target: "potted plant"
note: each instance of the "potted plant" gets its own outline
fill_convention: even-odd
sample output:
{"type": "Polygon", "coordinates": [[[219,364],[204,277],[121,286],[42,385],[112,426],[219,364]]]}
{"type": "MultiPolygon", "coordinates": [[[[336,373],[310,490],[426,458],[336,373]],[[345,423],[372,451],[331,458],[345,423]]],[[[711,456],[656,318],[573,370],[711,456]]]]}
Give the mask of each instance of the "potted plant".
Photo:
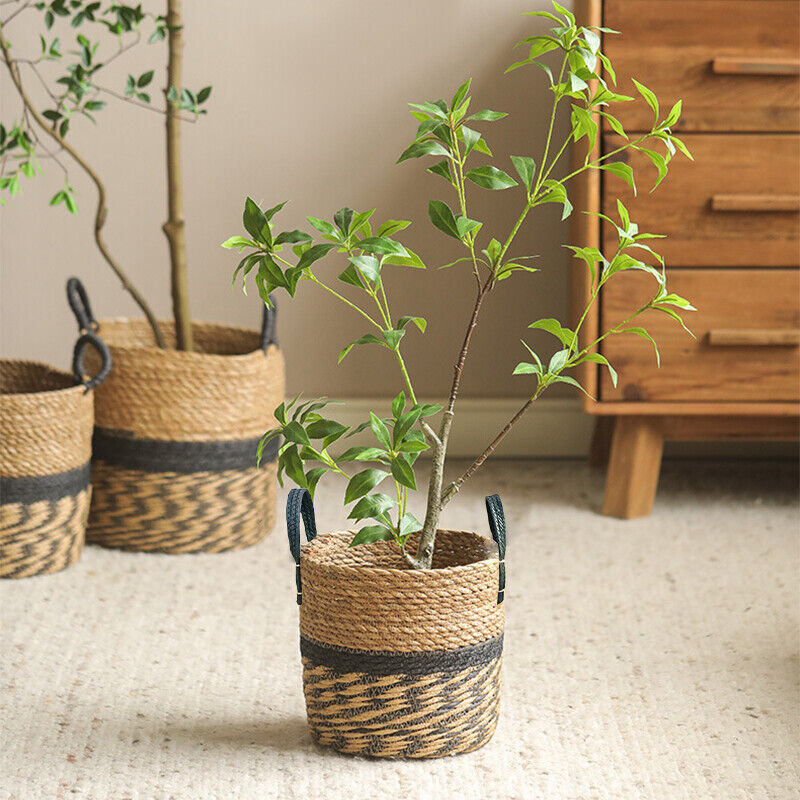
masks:
{"type": "Polygon", "coordinates": [[[189,311],[181,155],[181,126],[205,114],[211,86],[194,91],[183,85],[183,24],[181,0],[167,0],[165,14],[150,14],[137,5],[91,0],[11,0],[3,4],[5,15],[0,24],[0,53],[21,107],[18,118],[0,126],[0,191],[11,197],[19,193],[24,179],[36,176],[44,162],[63,174],[64,183],[49,202],[76,214],[79,202],[68,175],[75,166],[90,179],[96,191],[94,238],[100,253],[144,315],[144,319],[94,320],[90,313],[83,315],[93,330],[102,330],[115,364],[109,380],[96,392],[92,479],[94,489],[87,539],[104,545],[171,552],[226,549],[260,541],[274,521],[274,458],[268,457],[260,470],[253,463],[264,415],[283,397],[283,360],[276,346],[274,309],[266,309],[261,333],[226,325],[193,323],[189,311]],[[104,225],[108,216],[107,191],[100,172],[73,140],[80,122],[101,116],[107,102],[120,101],[161,113],[165,119],[168,216],[162,227],[168,242],[173,321],[159,321],[104,237],[104,225]],[[105,69],[145,38],[151,44],[166,42],[169,55],[164,85],[154,93],[156,70],[128,75],[123,87],[104,83],[105,69]],[[14,20],[33,13],[41,16],[41,35],[35,43],[14,38],[14,20]]]}
{"type": "Polygon", "coordinates": [[[648,134],[628,138],[608,106],[634,99],[616,93],[613,67],[601,51],[598,29],[577,26],[573,14],[554,2],[555,13],[538,13],[556,23],[548,33],[523,39],[530,55],[508,69],[534,64],[543,69],[554,96],[541,156],[510,156],[516,178],[490,162],[472,166],[475,157],[492,155],[479,127],[506,115],[495,111],[470,109],[469,80],[450,99],[410,105],[419,125],[413,141],[397,161],[432,156],[429,168],[455,193],[455,207],[435,198],[427,205],[432,224],[463,247],[464,255],[448,266],[463,265],[466,279],[475,283],[475,300],[456,361],[450,395],[442,407],[419,402],[401,348],[408,332],[426,333],[427,321],[412,314],[398,316],[391,308],[382,275],[393,266],[424,268],[423,260],[394,237],[410,222],[391,220],[375,225],[371,211],[338,210],[331,221],[307,217],[322,242],[298,231],[274,232],[272,220],[280,206],[263,211],[248,197],[243,214],[247,236],[234,236],[223,244],[244,254],[233,276],[253,274],[262,300],[269,305],[271,292],[282,288],[292,297],[300,285],[312,285],[333,295],[366,322],[366,333],[341,349],[340,362],[357,346],[378,346],[397,362],[402,388],[391,403],[352,430],[327,415],[327,398],[282,403],[275,411],[276,424],[260,441],[265,448],[282,436],[278,469],[300,487],[291,491],[286,511],[290,544],[296,562],[304,688],[310,731],[317,742],[347,753],[393,757],[441,756],[478,748],[492,736],[498,712],[505,578],[505,524],[498,496],[487,497],[490,526],[499,549],[499,564],[486,539],[473,533],[437,529],[442,511],[542,393],[557,382],[583,388],[569,372],[585,360],[602,364],[616,381],[614,369],[596,347],[607,336],[627,334],[651,338],[635,321],[647,309],[667,314],[681,324],[681,311],[693,309],[688,301],[668,291],[662,260],[647,244],[657,235],[640,231],[619,202],[617,219],[603,218],[616,234],[616,246],[610,254],[588,247],[570,247],[592,275],[594,303],[601,288],[619,273],[640,269],[653,277],[653,299],[592,341],[581,331],[588,307],[571,328],[552,318],[535,320],[528,326],[555,336],[557,351],[545,361],[523,340],[527,355],[513,371],[531,383],[529,398],[460,476],[445,483],[444,465],[470,342],[482,308],[500,280],[528,281],[539,268],[515,248],[515,238],[531,211],[551,202],[562,206],[564,219],[570,214],[569,181],[584,170],[602,170],[635,185],[631,167],[610,157],[631,148],[647,153],[663,178],[676,151],[689,153],[671,131],[680,116],[680,102],[662,117],[654,94],[638,83],[640,97],[653,108],[654,122],[648,134]],[[318,480],[331,473],[345,480],[344,502],[355,523],[367,523],[356,532],[316,534],[312,498],[318,480]],[[468,197],[473,185],[482,190],[515,190],[521,193],[520,212],[507,234],[495,237],[469,213],[468,197]],[[408,511],[409,493],[418,490],[418,456],[429,453],[426,514],[420,521],[408,511]],[[602,115],[626,140],[615,154],[591,155],[602,115]],[[570,171],[556,169],[570,141],[588,149],[582,165],[570,171]],[[318,271],[316,262],[333,251],[344,256],[335,285],[318,271]],[[569,136],[562,142],[554,140],[554,121],[560,103],[571,105],[569,136]],[[361,431],[370,432],[374,443],[348,446],[348,438],[361,431]],[[557,50],[559,68],[553,73],[540,56],[557,50]],[[300,548],[299,522],[302,518],[310,543],[300,548]],[[360,466],[354,475],[344,470],[352,461],[360,466]],[[295,259],[282,248],[292,242],[295,259]]]}

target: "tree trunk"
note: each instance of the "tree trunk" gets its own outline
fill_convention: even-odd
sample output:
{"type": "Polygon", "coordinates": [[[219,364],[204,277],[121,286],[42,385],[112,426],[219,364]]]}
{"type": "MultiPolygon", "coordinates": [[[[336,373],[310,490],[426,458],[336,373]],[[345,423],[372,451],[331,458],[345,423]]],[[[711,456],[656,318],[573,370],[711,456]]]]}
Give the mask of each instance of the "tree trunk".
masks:
{"type": "MultiPolygon", "coordinates": [[[[193,350],[191,319],[189,310],[187,268],[181,168],[181,128],[180,113],[177,105],[168,101],[166,120],[168,216],[163,228],[169,243],[171,270],[171,288],[177,345],[178,350],[193,350]]],[[[182,25],[181,0],[168,0],[167,24],[168,28],[168,88],[174,86],[179,95],[182,89],[183,34],[182,25]]]]}

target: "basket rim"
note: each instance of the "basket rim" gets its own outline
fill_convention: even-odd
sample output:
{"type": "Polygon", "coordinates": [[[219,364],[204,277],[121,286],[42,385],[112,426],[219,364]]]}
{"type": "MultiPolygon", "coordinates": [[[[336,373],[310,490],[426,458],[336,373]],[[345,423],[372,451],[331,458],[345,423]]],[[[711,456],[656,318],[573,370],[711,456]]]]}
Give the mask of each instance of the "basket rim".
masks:
{"type": "MultiPolygon", "coordinates": [[[[85,394],[85,386],[79,382],[74,385],[32,392],[5,392],[0,390],[0,401],[10,398],[32,398],[48,396],[61,393],[85,394]]],[[[58,374],[74,382],[74,377],[70,372],[55,367],[48,363],[29,359],[8,358],[2,357],[0,361],[0,368],[5,364],[24,365],[37,368],[52,373],[58,374]]]]}
{"type": "MultiPolygon", "coordinates": [[[[227,364],[234,360],[252,359],[253,355],[268,355],[270,349],[279,347],[276,343],[270,343],[266,354],[259,345],[253,350],[243,353],[230,354],[208,353],[193,351],[184,351],[173,348],[160,348],[152,344],[119,344],[104,337],[103,332],[103,324],[123,324],[138,323],[147,324],[147,320],[143,318],[119,317],[105,317],[98,320],[98,333],[112,351],[135,353],[145,353],[151,357],[176,360],[175,361],[211,363],[224,360],[227,364]]],[[[216,322],[197,320],[192,320],[193,328],[200,326],[218,328],[228,331],[244,333],[259,336],[259,331],[255,328],[248,327],[221,322],[216,322]]],[[[170,319],[157,319],[158,325],[169,325],[175,323],[170,319]]]]}
{"type": "MultiPolygon", "coordinates": [[[[343,574],[409,576],[416,578],[429,579],[435,576],[448,577],[483,569],[490,564],[494,569],[499,561],[497,553],[490,551],[490,555],[486,558],[464,564],[445,567],[422,569],[365,566],[349,566],[322,560],[315,560],[315,564],[323,568],[339,572],[343,574]]],[[[301,545],[301,555],[307,555],[323,537],[351,535],[356,533],[357,529],[346,529],[321,533],[311,541],[301,545]]],[[[454,529],[437,529],[437,535],[441,533],[464,535],[478,539],[496,549],[496,545],[493,540],[474,531],[454,529]]]]}

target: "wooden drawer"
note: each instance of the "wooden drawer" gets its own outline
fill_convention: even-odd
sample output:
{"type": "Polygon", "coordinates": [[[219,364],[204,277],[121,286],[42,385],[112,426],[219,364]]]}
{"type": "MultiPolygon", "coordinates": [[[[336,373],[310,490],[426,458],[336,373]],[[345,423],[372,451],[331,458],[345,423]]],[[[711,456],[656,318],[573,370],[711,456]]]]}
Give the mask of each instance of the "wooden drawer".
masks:
{"type": "MultiPolygon", "coordinates": [[[[800,4],[795,0],[652,0],[607,0],[604,5],[604,25],[624,33],[604,37],[604,49],[616,68],[621,93],[637,96],[629,77],[635,77],[651,88],[667,108],[682,98],[684,114],[677,130],[708,131],[800,131],[800,97],[797,66],[800,46],[800,4]]],[[[653,115],[644,103],[625,103],[615,106],[614,112],[629,130],[650,130],[653,115]]]]}
{"type": "MultiPolygon", "coordinates": [[[[642,231],[665,234],[669,237],[654,245],[670,266],[702,267],[709,266],[784,267],[800,265],[800,138],[795,134],[688,134],[684,138],[696,161],[676,157],[669,174],[653,194],[648,193],[658,174],[649,159],[639,152],[630,151],[629,162],[636,174],[639,191],[637,198],[623,179],[604,173],[603,211],[616,219],[616,196],[621,199],[642,231]]],[[[603,138],[606,152],[620,145],[623,140],[614,134],[603,138]]],[[[610,231],[604,227],[603,236],[611,236],[610,231]]]]}
{"type": "MultiPolygon", "coordinates": [[[[659,344],[662,366],[658,369],[651,344],[631,334],[610,337],[602,343],[603,352],[620,375],[620,382],[615,390],[605,369],[601,375],[601,400],[662,401],[797,401],[800,397],[800,350],[796,344],[800,322],[800,272],[793,270],[669,270],[668,288],[690,300],[699,309],[684,316],[697,339],[693,339],[673,320],[660,312],[648,311],[635,323],[647,329],[659,344]]],[[[601,297],[601,331],[618,323],[653,296],[654,279],[642,273],[628,273],[612,278],[601,297]]]]}

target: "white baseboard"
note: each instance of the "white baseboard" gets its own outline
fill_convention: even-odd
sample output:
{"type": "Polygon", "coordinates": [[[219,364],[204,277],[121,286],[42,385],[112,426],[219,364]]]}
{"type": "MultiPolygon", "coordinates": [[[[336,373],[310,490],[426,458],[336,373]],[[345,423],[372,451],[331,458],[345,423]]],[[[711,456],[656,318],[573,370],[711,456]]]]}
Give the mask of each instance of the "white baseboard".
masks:
{"type": "MultiPolygon", "coordinates": [[[[534,405],[509,433],[496,451],[497,456],[509,458],[530,457],[586,457],[593,425],[593,419],[582,412],[580,401],[568,399],[539,399],[534,405]]],[[[525,400],[508,398],[459,399],[449,447],[449,456],[453,458],[467,458],[476,456],[486,447],[520,407],[525,400]]],[[[344,424],[355,426],[367,419],[370,411],[387,413],[391,401],[386,399],[355,398],[347,400],[346,404],[331,410],[331,415],[344,424]]]]}

